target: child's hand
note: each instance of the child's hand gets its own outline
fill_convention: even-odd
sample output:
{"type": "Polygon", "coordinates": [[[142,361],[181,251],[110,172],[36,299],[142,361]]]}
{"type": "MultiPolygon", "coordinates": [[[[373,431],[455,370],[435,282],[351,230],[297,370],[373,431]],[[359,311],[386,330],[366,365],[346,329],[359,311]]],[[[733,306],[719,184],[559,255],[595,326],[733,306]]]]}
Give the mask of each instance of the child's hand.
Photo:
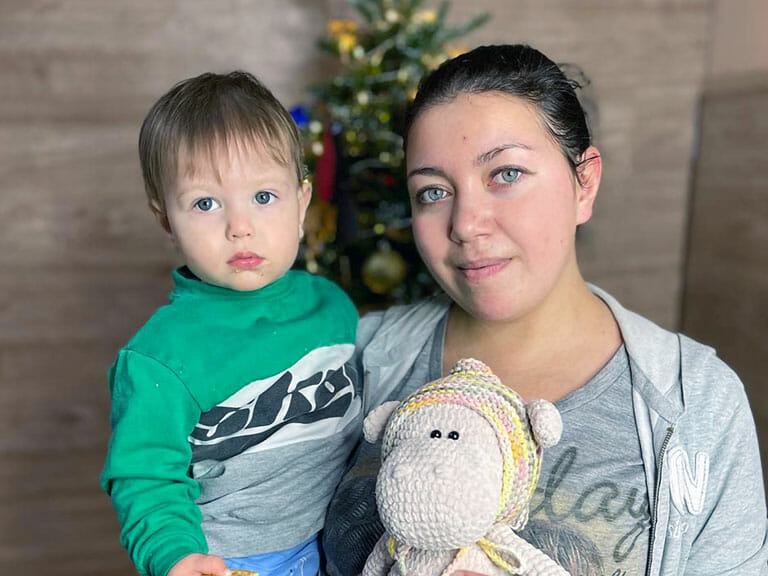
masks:
{"type": "Polygon", "coordinates": [[[225,576],[229,572],[223,559],[217,556],[200,554],[191,554],[183,558],[172,567],[166,576],[200,576],[204,575],[225,576]]]}

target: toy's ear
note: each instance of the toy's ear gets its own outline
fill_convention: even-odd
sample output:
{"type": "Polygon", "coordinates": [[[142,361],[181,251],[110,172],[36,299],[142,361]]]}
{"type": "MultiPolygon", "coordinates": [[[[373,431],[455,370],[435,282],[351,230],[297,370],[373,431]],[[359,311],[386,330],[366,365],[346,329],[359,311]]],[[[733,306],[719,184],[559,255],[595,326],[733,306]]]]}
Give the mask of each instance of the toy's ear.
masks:
{"type": "Polygon", "coordinates": [[[534,438],[541,448],[548,448],[557,444],[561,438],[563,426],[561,416],[556,407],[548,401],[543,399],[539,399],[530,401],[526,407],[533,432],[534,438]]]}
{"type": "Polygon", "coordinates": [[[381,439],[390,416],[395,409],[399,405],[399,401],[390,401],[382,404],[368,414],[363,423],[363,430],[365,439],[370,443],[374,443],[381,439]]]}

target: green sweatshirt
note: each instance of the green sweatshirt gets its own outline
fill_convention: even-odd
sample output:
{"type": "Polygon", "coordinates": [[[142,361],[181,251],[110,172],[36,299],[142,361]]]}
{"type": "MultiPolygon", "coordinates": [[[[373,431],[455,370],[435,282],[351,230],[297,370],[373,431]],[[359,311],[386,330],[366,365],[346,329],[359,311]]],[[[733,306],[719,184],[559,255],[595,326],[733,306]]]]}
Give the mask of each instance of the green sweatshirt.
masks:
{"type": "Polygon", "coordinates": [[[292,547],[321,529],[325,509],[358,433],[361,414],[358,384],[346,365],[353,352],[357,314],[353,304],[337,286],[325,279],[293,270],[274,283],[254,292],[240,292],[200,282],[185,267],[172,273],[175,285],[169,304],[159,309],[120,352],[109,373],[112,435],[101,480],[103,489],[110,495],[121,525],[121,541],[140,573],[162,576],[179,560],[190,553],[213,553],[230,558],[292,547]],[[294,479],[291,468],[303,465],[318,472],[320,480],[294,479]]]}

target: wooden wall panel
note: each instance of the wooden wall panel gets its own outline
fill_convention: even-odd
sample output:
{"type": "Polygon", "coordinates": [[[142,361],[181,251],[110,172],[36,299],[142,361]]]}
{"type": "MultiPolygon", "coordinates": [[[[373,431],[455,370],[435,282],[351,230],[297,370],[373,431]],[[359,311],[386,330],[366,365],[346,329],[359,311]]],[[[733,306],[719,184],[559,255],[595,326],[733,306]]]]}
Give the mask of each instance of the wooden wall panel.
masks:
{"type": "Polygon", "coordinates": [[[683,329],[694,337],[710,343],[717,348],[719,356],[731,365],[741,377],[749,394],[761,437],[764,470],[768,478],[768,387],[764,384],[768,370],[768,198],[768,74],[720,78],[708,86],[703,97],[700,154],[696,165],[694,193],[692,197],[689,257],[687,266],[683,315],[683,329]]]}
{"type": "Polygon", "coordinates": [[[69,448],[65,450],[18,454],[4,454],[4,465],[0,473],[0,487],[3,491],[0,507],[2,538],[0,546],[0,565],[7,571],[41,574],[55,572],[68,575],[124,576],[137,574],[116,541],[117,522],[113,514],[108,514],[104,498],[96,497],[98,488],[94,481],[98,476],[101,464],[91,449],[69,448]],[[11,499],[7,491],[8,487],[13,490],[11,499]]]}
{"type": "MultiPolygon", "coordinates": [[[[106,372],[115,352],[166,297],[174,254],[146,208],[135,154],[140,121],[152,102],[177,80],[208,70],[248,69],[258,74],[288,106],[303,101],[307,84],[325,77],[332,63],[320,56],[313,43],[324,32],[327,18],[351,14],[346,0],[134,0],[128,3],[93,0],[4,0],[0,22],[0,370],[0,571],[56,572],[57,576],[126,576],[134,572],[118,543],[115,516],[97,484],[109,432],[106,372]]],[[[596,133],[605,158],[606,172],[595,219],[581,232],[581,255],[588,278],[615,292],[626,303],[669,327],[676,323],[689,152],[693,128],[693,106],[702,75],[709,4],[707,0],[584,0],[476,0],[454,3],[452,17],[459,21],[482,9],[495,15],[490,24],[467,40],[469,44],[524,41],[538,45],[555,58],[580,64],[594,81],[587,92],[597,102],[596,133]]]]}
{"type": "Polygon", "coordinates": [[[303,98],[305,82],[321,78],[324,68],[313,42],[323,29],[328,15],[326,2],[311,0],[212,0],[104,2],[99,0],[11,0],[3,2],[0,24],[0,65],[4,73],[0,78],[0,118],[12,121],[74,120],[88,122],[126,120],[139,122],[152,102],[175,82],[197,73],[243,68],[258,74],[284,102],[293,103],[303,98]]]}
{"type": "Polygon", "coordinates": [[[57,122],[32,124],[19,122],[0,126],[0,148],[7,151],[0,155],[0,174],[4,200],[0,206],[0,245],[13,246],[13,250],[0,250],[0,265],[36,271],[41,279],[53,269],[69,270],[80,266],[111,267],[166,265],[172,254],[171,248],[148,211],[142,188],[136,149],[138,127],[133,124],[118,124],[57,122]]]}

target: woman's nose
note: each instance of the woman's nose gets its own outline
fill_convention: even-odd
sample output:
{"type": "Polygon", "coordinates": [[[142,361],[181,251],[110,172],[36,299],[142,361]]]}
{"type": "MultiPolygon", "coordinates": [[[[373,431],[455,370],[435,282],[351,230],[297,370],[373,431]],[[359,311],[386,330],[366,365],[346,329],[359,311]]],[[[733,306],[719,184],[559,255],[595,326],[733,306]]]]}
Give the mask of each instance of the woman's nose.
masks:
{"type": "Polygon", "coordinates": [[[463,193],[457,193],[452,206],[450,238],[457,243],[463,243],[470,242],[475,238],[489,233],[493,219],[492,208],[489,201],[481,191],[463,193]]]}

